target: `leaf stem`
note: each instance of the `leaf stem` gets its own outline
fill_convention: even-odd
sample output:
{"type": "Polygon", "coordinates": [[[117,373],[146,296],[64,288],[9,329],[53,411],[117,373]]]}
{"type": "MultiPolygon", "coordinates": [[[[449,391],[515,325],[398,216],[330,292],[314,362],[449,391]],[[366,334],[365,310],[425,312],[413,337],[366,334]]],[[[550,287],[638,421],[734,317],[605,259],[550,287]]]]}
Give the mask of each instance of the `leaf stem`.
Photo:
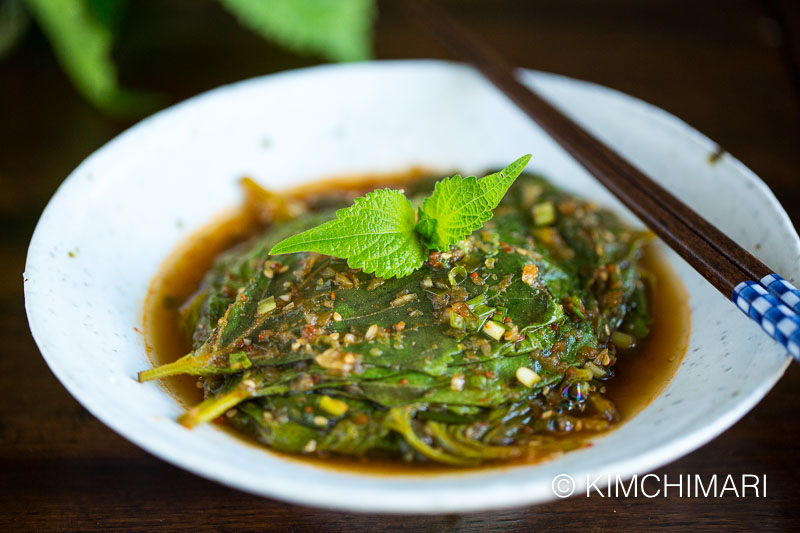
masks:
{"type": "Polygon", "coordinates": [[[385,420],[385,423],[387,427],[401,434],[409,444],[421,454],[437,461],[454,466],[467,466],[480,464],[480,460],[475,458],[452,455],[440,449],[432,447],[425,442],[416,434],[411,426],[411,420],[412,412],[409,407],[395,407],[390,410],[385,420]]]}
{"type": "Polygon", "coordinates": [[[137,377],[139,382],[144,382],[179,374],[185,374],[198,375],[204,373],[206,362],[201,360],[192,353],[190,353],[173,362],[143,371],[139,372],[137,377]]]}
{"type": "Polygon", "coordinates": [[[178,419],[179,423],[190,429],[202,423],[208,422],[216,418],[224,413],[229,409],[248,399],[254,397],[255,387],[245,385],[243,382],[239,382],[233,389],[226,393],[214,396],[205,400],[199,404],[191,408],[178,419]]]}

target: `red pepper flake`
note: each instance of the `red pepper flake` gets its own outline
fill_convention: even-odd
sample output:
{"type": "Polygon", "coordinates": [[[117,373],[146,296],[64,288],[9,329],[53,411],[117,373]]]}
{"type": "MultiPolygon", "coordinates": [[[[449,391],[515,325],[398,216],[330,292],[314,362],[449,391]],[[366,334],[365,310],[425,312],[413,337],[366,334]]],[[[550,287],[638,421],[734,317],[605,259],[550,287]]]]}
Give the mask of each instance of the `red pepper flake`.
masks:
{"type": "Polygon", "coordinates": [[[368,415],[364,414],[361,414],[356,417],[355,418],[355,422],[362,425],[368,423],[369,419],[368,415]]]}
{"type": "Polygon", "coordinates": [[[473,272],[470,274],[470,278],[474,281],[476,281],[477,280],[479,276],[477,272],[473,272]]]}
{"type": "Polygon", "coordinates": [[[492,371],[486,371],[484,375],[485,375],[486,378],[490,379],[494,379],[496,378],[496,374],[492,371]]]}
{"type": "Polygon", "coordinates": [[[304,408],[304,409],[306,413],[312,413],[314,409],[313,408],[313,407],[309,405],[304,408]]]}
{"type": "Polygon", "coordinates": [[[440,257],[440,251],[430,251],[427,263],[433,268],[436,269],[442,268],[442,263],[440,257]]]}
{"type": "Polygon", "coordinates": [[[556,324],[552,324],[551,327],[552,331],[557,332],[558,330],[558,325],[556,324]]]}
{"type": "Polygon", "coordinates": [[[308,341],[313,341],[318,336],[320,328],[314,325],[310,324],[305,324],[302,328],[301,333],[302,337],[308,341]]]}
{"type": "Polygon", "coordinates": [[[133,327],[133,330],[138,333],[141,334],[143,334],[143,332],[136,327],[133,327]]]}
{"type": "Polygon", "coordinates": [[[330,293],[330,298],[331,300],[335,300],[335,293],[333,292],[330,293]]]}
{"type": "Polygon", "coordinates": [[[511,317],[505,317],[503,321],[507,324],[511,322],[511,317]]]}
{"type": "Polygon", "coordinates": [[[509,244],[502,241],[500,241],[499,244],[500,246],[505,252],[510,253],[512,249],[512,248],[509,244]]]}
{"type": "Polygon", "coordinates": [[[408,384],[408,379],[404,378],[400,380],[399,384],[404,386],[408,384]]]}
{"type": "Polygon", "coordinates": [[[457,302],[452,305],[451,309],[457,314],[465,318],[470,317],[472,314],[469,308],[465,303],[461,302],[457,302]]]}
{"type": "Polygon", "coordinates": [[[406,323],[403,321],[401,321],[395,324],[394,324],[393,328],[397,331],[402,331],[405,329],[406,323]]]}

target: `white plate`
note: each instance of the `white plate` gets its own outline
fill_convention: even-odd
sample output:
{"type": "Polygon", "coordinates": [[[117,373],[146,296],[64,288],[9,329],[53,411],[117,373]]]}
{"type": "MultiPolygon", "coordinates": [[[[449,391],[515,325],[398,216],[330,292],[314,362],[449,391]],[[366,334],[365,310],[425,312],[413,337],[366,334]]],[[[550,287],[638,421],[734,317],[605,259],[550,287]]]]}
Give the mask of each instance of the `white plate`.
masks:
{"type": "MultiPolygon", "coordinates": [[[[667,256],[691,293],[692,331],[687,356],[668,390],[631,421],[591,446],[542,465],[424,477],[377,477],[330,470],[284,459],[244,444],[209,424],[189,432],[174,421],[182,409],[157,383],[138,384],[135,373],[150,366],[140,333],[143,299],[159,264],[187,235],[239,200],[238,178],[249,174],[268,187],[281,188],[334,175],[405,170],[413,165],[478,172],[530,152],[534,156],[529,169],[541,171],[566,188],[625,212],[617,202],[500,93],[468,67],[438,61],[400,61],[317,67],[253,79],[211,91],[150,117],[96,151],[65,180],[43,213],[30,244],[25,276],[26,306],[33,335],[50,368],[77,400],[105,424],[154,455],[205,477],[250,492],[294,502],[343,510],[406,512],[475,511],[551,500],[551,482],[556,474],[572,474],[581,490],[586,475],[643,473],[678,458],[714,438],[751,409],[781,376],[789,361],[784,351],[672,252],[667,256]]],[[[716,145],[675,117],[631,97],[591,84],[544,73],[524,72],[524,79],[792,282],[799,282],[800,243],[784,211],[764,183],[728,154],[712,166],[707,159],[716,145]]]]}

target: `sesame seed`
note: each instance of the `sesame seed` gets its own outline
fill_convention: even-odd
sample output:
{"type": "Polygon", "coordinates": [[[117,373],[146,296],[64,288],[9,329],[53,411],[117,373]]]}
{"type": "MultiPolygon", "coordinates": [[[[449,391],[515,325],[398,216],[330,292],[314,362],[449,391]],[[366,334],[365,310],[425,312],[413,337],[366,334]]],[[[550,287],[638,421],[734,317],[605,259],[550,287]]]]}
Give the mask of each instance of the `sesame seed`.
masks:
{"type": "Polygon", "coordinates": [[[370,340],[374,339],[378,332],[378,328],[377,324],[372,324],[368,329],[366,333],[365,334],[365,340],[370,340]]]}
{"type": "Polygon", "coordinates": [[[413,300],[417,298],[416,294],[407,294],[399,297],[393,300],[389,305],[393,308],[398,307],[406,304],[413,300]]]}
{"type": "Polygon", "coordinates": [[[522,272],[522,281],[527,284],[531,286],[534,284],[538,276],[538,267],[534,264],[528,264],[523,267],[522,272]]]}

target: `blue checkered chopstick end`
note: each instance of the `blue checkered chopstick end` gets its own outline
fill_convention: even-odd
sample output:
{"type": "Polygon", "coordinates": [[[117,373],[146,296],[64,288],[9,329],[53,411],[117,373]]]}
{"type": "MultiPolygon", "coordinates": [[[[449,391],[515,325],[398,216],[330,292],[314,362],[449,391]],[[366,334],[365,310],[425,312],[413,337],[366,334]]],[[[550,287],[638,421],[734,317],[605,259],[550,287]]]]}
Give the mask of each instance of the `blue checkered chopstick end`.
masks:
{"type": "MultiPolygon", "coordinates": [[[[751,281],[745,281],[738,284],[734,289],[732,296],[733,302],[747,315],[761,326],[764,331],[784,346],[794,358],[800,361],[800,318],[797,313],[785,304],[795,301],[791,297],[798,298],[796,304],[800,303],[800,295],[791,293],[792,288],[796,293],[798,290],[787,283],[790,288],[786,291],[775,293],[781,295],[781,301],[757,282],[751,281]],[[788,301],[782,297],[787,292],[790,296],[788,301]]],[[[772,289],[775,284],[783,280],[777,275],[771,286],[764,282],[769,276],[762,279],[762,283],[772,289]]]]}
{"type": "Polygon", "coordinates": [[[781,300],[781,302],[800,315],[800,291],[787,281],[777,274],[773,273],[763,277],[760,281],[763,286],[770,292],[781,300]]]}

